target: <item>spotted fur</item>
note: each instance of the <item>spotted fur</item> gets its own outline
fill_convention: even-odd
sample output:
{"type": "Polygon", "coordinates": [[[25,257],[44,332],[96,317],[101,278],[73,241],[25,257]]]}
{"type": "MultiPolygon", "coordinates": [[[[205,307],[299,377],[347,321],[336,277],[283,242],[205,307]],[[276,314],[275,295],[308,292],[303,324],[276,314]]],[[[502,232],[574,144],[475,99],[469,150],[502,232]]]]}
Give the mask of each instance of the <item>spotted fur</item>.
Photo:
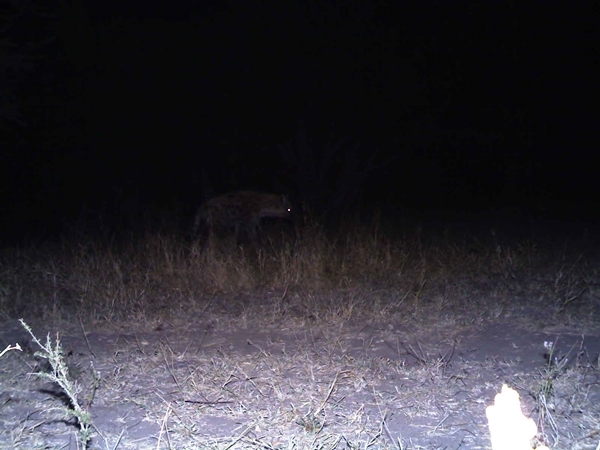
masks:
{"type": "Polygon", "coordinates": [[[233,233],[237,243],[258,241],[261,219],[267,218],[286,219],[290,217],[292,210],[291,205],[285,196],[280,195],[245,191],[240,191],[215,197],[205,202],[199,209],[195,217],[194,226],[194,236],[209,235],[225,236],[229,233],[233,233]]]}

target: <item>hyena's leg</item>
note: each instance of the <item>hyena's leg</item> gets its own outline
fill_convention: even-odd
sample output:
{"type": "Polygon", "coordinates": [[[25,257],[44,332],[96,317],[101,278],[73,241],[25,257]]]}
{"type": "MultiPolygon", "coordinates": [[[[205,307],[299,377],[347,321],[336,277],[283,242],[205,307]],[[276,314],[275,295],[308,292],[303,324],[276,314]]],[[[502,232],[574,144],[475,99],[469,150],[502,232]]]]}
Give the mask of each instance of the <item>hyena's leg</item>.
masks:
{"type": "Polygon", "coordinates": [[[193,238],[197,240],[204,241],[208,240],[208,239],[212,233],[212,229],[213,227],[211,217],[204,209],[200,209],[196,215],[194,220],[193,231],[193,238]]]}

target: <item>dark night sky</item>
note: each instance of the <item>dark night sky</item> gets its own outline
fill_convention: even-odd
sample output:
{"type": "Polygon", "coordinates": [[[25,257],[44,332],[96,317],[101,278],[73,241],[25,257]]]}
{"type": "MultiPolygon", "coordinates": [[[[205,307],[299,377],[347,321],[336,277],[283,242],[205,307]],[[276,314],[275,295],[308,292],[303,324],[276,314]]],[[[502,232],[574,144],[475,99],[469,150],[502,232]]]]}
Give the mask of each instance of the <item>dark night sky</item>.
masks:
{"type": "Polygon", "coordinates": [[[99,2],[72,0],[64,3],[32,0],[27,8],[1,8],[6,40],[0,55],[5,61],[26,58],[32,65],[16,74],[2,63],[0,80],[20,111],[18,123],[4,93],[0,100],[0,115],[3,221],[14,226],[48,227],[48,222],[75,217],[84,207],[117,215],[135,210],[176,211],[185,217],[205,196],[241,188],[285,192],[322,210],[347,211],[358,206],[378,205],[391,210],[404,208],[460,211],[539,204],[571,216],[575,210],[589,216],[597,207],[597,167],[599,6],[584,3],[556,6],[540,2],[319,2],[273,1],[99,2]],[[19,10],[22,15],[11,19],[10,13],[19,10]]]}

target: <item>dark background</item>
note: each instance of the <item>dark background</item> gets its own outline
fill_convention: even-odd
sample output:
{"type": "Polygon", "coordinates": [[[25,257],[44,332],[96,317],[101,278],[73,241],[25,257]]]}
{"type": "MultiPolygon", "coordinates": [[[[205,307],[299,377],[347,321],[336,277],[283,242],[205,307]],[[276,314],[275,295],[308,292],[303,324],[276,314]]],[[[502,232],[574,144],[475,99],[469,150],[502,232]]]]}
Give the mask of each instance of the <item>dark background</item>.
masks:
{"type": "Polygon", "coordinates": [[[600,13],[593,3],[390,1],[201,1],[163,2],[62,0],[0,1],[0,196],[3,237],[11,239],[30,234],[51,234],[82,221],[136,228],[168,216],[181,232],[188,230],[195,208],[209,196],[242,189],[287,193],[296,205],[308,205],[314,214],[330,222],[359,212],[366,221],[376,209],[389,218],[428,216],[441,219],[472,214],[504,214],[508,217],[545,217],[560,221],[591,221],[598,215],[598,58],[600,13]]]}

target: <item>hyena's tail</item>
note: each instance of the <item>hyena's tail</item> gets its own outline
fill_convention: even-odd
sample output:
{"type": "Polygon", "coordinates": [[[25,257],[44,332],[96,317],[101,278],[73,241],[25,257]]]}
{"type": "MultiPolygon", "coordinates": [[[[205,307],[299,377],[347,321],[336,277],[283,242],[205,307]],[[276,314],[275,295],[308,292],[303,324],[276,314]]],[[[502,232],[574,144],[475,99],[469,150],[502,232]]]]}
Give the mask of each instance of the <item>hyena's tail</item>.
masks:
{"type": "Polygon", "coordinates": [[[206,225],[206,215],[203,207],[200,207],[196,213],[194,220],[192,231],[192,235],[196,238],[200,237],[201,234],[205,231],[206,225]]]}

